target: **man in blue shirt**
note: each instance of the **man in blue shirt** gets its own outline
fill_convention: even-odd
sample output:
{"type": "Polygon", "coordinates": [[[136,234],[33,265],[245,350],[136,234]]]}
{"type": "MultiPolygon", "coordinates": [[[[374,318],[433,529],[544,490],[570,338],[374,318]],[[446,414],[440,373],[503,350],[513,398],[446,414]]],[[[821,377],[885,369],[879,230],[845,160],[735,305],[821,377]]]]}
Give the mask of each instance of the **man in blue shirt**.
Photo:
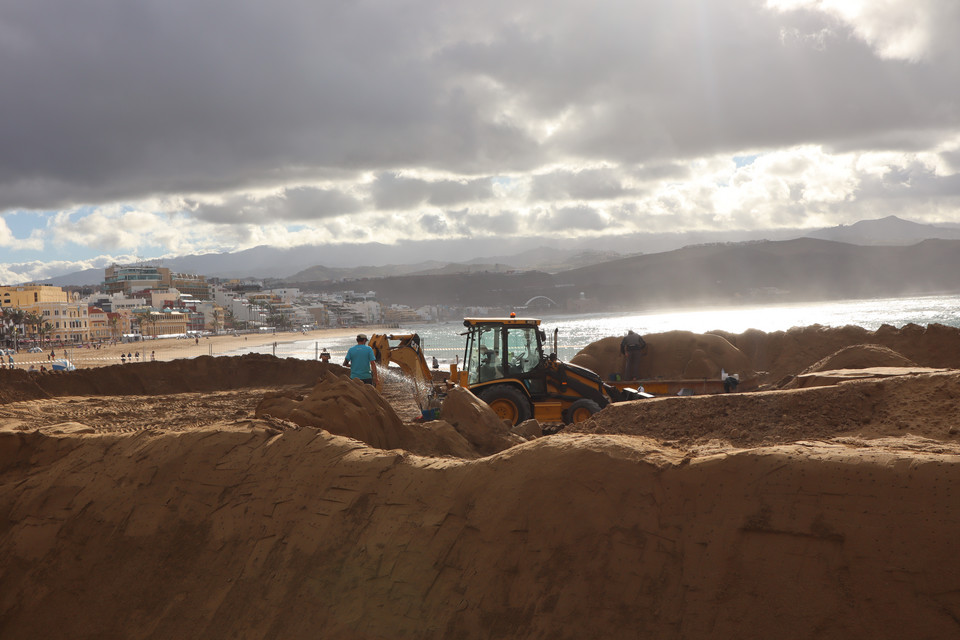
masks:
{"type": "Polygon", "coordinates": [[[357,344],[349,349],[344,360],[344,366],[350,366],[351,372],[350,378],[360,380],[366,384],[377,385],[376,357],[373,349],[366,344],[367,338],[365,334],[359,334],[357,337],[357,344]]]}

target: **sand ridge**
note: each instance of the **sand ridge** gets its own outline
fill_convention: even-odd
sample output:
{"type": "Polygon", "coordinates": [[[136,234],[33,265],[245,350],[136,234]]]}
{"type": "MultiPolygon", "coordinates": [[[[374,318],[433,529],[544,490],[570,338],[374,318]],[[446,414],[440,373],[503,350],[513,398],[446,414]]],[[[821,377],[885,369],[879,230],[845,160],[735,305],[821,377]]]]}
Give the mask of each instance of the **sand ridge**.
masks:
{"type": "Polygon", "coordinates": [[[690,458],[640,438],[576,433],[545,438],[472,462],[417,457],[366,447],[351,439],[308,428],[280,431],[255,421],[248,429],[212,429],[171,435],[142,432],[135,436],[0,434],[0,474],[4,498],[0,505],[9,524],[2,532],[4,638],[55,637],[69,629],[71,637],[161,638],[190,637],[300,638],[491,637],[802,638],[901,637],[908,619],[913,637],[948,637],[955,632],[960,603],[951,596],[957,561],[952,551],[960,518],[949,508],[960,473],[960,456],[937,453],[807,442],[690,458]]]}

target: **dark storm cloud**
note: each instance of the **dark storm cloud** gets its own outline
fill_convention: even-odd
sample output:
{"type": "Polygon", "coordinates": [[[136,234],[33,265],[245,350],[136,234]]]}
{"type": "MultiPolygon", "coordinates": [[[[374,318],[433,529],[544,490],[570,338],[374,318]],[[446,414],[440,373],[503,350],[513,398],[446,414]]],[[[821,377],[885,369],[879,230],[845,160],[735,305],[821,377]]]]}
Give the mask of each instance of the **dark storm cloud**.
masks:
{"type": "Polygon", "coordinates": [[[492,181],[488,178],[471,180],[462,182],[449,180],[431,181],[404,177],[393,174],[380,174],[372,186],[373,201],[378,209],[412,209],[425,204],[441,207],[447,207],[489,199],[493,196],[492,181]]]}
{"type": "MultiPolygon", "coordinates": [[[[382,185],[376,200],[386,206],[456,206],[489,193],[479,176],[538,170],[549,162],[669,163],[699,155],[802,144],[847,145],[901,144],[960,126],[960,61],[956,3],[928,2],[929,55],[910,60],[879,56],[881,46],[838,18],[810,11],[776,12],[753,0],[652,2],[426,2],[382,3],[280,0],[270,3],[98,0],[4,0],[0,14],[0,207],[47,207],[167,194],[225,192],[308,180],[337,171],[386,173],[425,168],[464,174],[464,183],[382,185]]],[[[592,198],[588,185],[570,185],[571,197],[592,198]]],[[[293,206],[280,215],[310,216],[293,206]]]]}
{"type": "Polygon", "coordinates": [[[190,203],[195,218],[209,222],[224,223],[234,222],[248,224],[267,224],[279,221],[311,221],[358,212],[362,205],[358,200],[335,190],[299,187],[285,190],[282,195],[274,195],[256,199],[243,196],[229,198],[217,204],[199,203],[190,203]]]}
{"type": "Polygon", "coordinates": [[[597,231],[605,229],[608,225],[606,218],[594,208],[586,206],[577,206],[557,209],[548,215],[548,224],[550,228],[561,230],[584,230],[597,231]]]}
{"type": "Polygon", "coordinates": [[[579,171],[559,171],[536,176],[531,180],[530,201],[585,200],[603,200],[616,198],[631,194],[636,194],[634,190],[624,187],[618,171],[607,169],[592,169],[579,171]]]}
{"type": "Polygon", "coordinates": [[[916,161],[906,166],[894,167],[881,175],[864,178],[861,182],[858,192],[858,199],[875,207],[885,207],[888,200],[898,200],[896,207],[902,207],[905,199],[918,209],[915,214],[923,213],[921,209],[933,201],[960,200],[960,175],[938,176],[930,167],[916,161]]]}
{"type": "Polygon", "coordinates": [[[445,235],[448,231],[448,226],[445,219],[439,215],[431,214],[427,214],[420,217],[419,223],[420,227],[425,231],[431,234],[441,236],[445,235]]]}
{"type": "Polygon", "coordinates": [[[468,209],[462,209],[444,212],[451,235],[457,235],[465,237],[473,237],[514,235],[521,230],[521,214],[511,211],[503,211],[492,213],[475,212],[468,209]]]}

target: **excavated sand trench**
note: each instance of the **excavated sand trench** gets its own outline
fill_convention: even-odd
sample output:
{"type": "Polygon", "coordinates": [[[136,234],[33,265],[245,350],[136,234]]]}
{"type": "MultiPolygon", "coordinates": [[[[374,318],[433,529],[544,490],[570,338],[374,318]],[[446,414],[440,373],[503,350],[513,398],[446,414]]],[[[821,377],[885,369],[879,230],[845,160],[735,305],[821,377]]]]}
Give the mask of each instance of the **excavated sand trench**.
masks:
{"type": "MultiPolygon", "coordinates": [[[[777,380],[800,374],[853,343],[885,346],[909,360],[908,368],[863,370],[881,350],[843,364],[866,378],[828,386],[648,401],[612,406],[574,429],[524,442],[503,429],[466,425],[474,406],[445,410],[450,421],[417,425],[405,390],[386,389],[388,401],[318,365],[263,356],[140,364],[41,377],[0,371],[0,638],[98,638],[500,638],[943,638],[960,634],[955,545],[960,519],[954,512],[960,467],[957,415],[960,373],[928,371],[919,367],[959,367],[948,355],[956,336],[936,328],[925,338],[906,328],[914,352],[885,343],[882,331],[846,345],[833,332],[805,332],[803,356],[788,353],[793,337],[772,333],[765,344],[751,334],[751,366],[777,380]]],[[[820,369],[821,383],[837,381],[820,369]]]]}

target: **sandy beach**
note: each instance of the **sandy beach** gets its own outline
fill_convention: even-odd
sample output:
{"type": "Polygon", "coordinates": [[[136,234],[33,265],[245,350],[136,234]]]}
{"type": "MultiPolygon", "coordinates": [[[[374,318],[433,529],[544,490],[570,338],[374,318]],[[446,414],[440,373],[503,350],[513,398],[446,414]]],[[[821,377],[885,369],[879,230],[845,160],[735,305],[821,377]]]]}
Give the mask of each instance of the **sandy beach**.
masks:
{"type": "Polygon", "coordinates": [[[124,361],[121,355],[134,354],[133,362],[159,361],[165,362],[181,358],[191,358],[203,355],[219,356],[247,348],[271,346],[277,342],[278,356],[282,357],[283,347],[299,341],[317,341],[321,347],[331,340],[352,337],[361,332],[369,334],[385,329],[351,328],[323,329],[304,332],[285,332],[279,333],[206,336],[196,339],[164,338],[102,346],[98,348],[88,347],[49,347],[42,353],[27,353],[23,351],[14,357],[16,368],[25,369],[32,365],[38,368],[41,364],[49,367],[51,351],[55,352],[55,359],[67,357],[78,369],[114,365],[124,361]]]}

